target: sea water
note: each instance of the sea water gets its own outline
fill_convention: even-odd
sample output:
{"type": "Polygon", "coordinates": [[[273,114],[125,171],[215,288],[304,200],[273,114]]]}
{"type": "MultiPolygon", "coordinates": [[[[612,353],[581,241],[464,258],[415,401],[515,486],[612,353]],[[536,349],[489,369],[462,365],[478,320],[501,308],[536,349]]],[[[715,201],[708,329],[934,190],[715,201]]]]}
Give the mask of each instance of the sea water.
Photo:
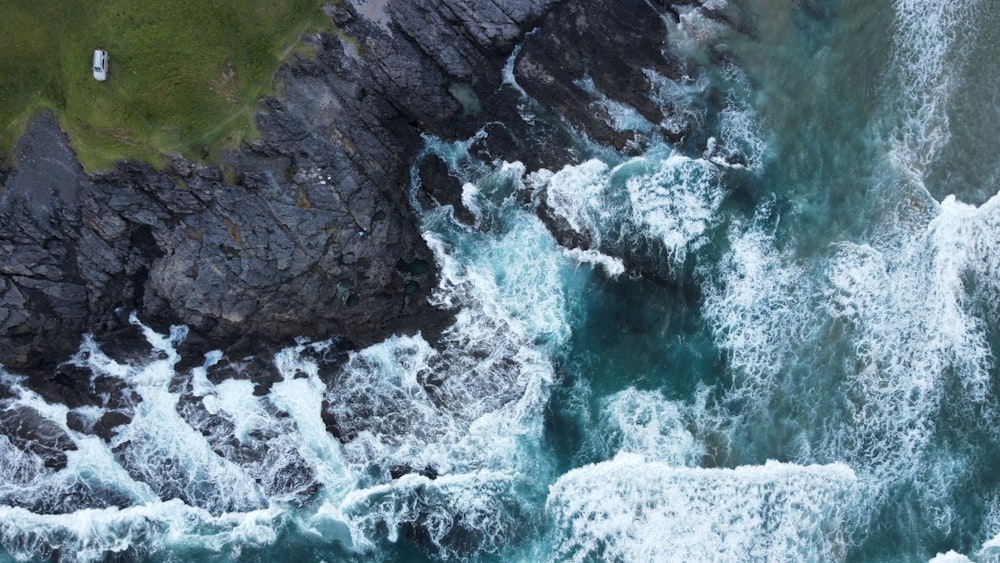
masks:
{"type": "MultiPolygon", "coordinates": [[[[469,143],[427,138],[424,153],[442,156],[463,180],[463,201],[476,218],[473,227],[457,222],[450,207],[423,206],[411,185],[412,204],[441,273],[432,301],[456,311],[456,321],[433,346],[421,335],[395,336],[337,361],[337,341],[291,343],[273,359],[280,380],[261,398],[248,381],[211,382],[205,373],[224,358],[212,353],[188,375],[174,372],[183,326],[161,335],[141,325],[155,352],[148,358],[120,365],[88,338],[72,362],[134,390],[134,418],[106,442],[67,427],[68,407],[48,404],[4,371],[3,380],[15,393],[0,408],[33,408],[77,443],[58,472],[0,437],[0,560],[181,560],[828,561],[990,561],[1000,558],[1000,424],[996,354],[1000,341],[1000,161],[992,150],[1000,119],[996,79],[1000,56],[1000,10],[989,0],[708,1],[740,31],[688,9],[665,38],[689,64],[690,76],[678,82],[650,74],[650,98],[674,110],[668,129],[695,122],[699,130],[678,147],[655,141],[635,157],[622,157],[580,140],[580,162],[557,170],[528,170],[517,162],[480,163],[468,155],[469,143]],[[549,211],[591,244],[588,250],[559,247],[534,210],[543,198],[549,211]]],[[[649,130],[654,126],[582,81],[617,127],[649,130]]],[[[546,113],[522,92],[520,111],[535,121],[546,113]]],[[[94,421],[104,413],[91,406],[72,414],[94,421]]]]}

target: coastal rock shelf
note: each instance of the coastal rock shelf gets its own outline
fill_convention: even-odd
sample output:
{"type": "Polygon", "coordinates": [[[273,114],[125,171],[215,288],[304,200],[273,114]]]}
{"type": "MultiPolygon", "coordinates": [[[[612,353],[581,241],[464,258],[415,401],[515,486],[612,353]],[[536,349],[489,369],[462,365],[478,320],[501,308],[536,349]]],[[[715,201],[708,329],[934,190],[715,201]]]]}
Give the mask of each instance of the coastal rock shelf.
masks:
{"type": "MultiPolygon", "coordinates": [[[[426,303],[437,282],[433,259],[419,233],[405,191],[413,158],[423,145],[422,133],[453,140],[485,131],[478,155],[484,160],[523,161],[532,169],[575,163],[574,129],[616,149],[636,150],[637,131],[615,128],[607,110],[590,111],[602,99],[631,105],[655,124],[666,119],[648,95],[650,72],[677,77],[680,66],[660,50],[666,24],[677,20],[670,3],[656,10],[643,2],[627,1],[610,13],[602,2],[541,0],[513,2],[385,2],[373,0],[326,8],[339,32],[302,37],[317,50],[314,58],[296,58],[278,70],[281,97],[265,99],[257,120],[262,139],[229,152],[220,167],[195,164],[176,154],[163,171],[137,161],[121,162],[113,172],[91,176],[83,172],[55,118],[41,110],[18,145],[14,168],[7,171],[0,202],[0,359],[7,370],[31,374],[34,385],[48,386],[57,366],[75,351],[84,332],[102,335],[129,331],[129,312],[160,328],[183,323],[191,329],[184,356],[192,362],[199,352],[222,347],[237,356],[300,337],[340,337],[364,347],[394,333],[423,331],[430,339],[449,323],[450,314],[426,303]],[[522,86],[537,101],[528,118],[519,108],[522,86]],[[624,43],[641,64],[617,65],[624,43]],[[513,74],[505,80],[504,67],[513,63],[513,74]],[[530,30],[529,40],[515,53],[530,30]]],[[[461,185],[427,186],[428,190],[471,223],[460,202],[461,185]]],[[[672,134],[657,125],[657,134],[672,134]]]]}

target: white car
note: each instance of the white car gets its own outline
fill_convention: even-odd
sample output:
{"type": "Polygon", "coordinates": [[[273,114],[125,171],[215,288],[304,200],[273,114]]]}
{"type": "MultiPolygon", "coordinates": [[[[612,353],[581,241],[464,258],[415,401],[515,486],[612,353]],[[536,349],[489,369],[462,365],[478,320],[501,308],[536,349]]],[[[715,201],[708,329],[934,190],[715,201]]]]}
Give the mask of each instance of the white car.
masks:
{"type": "Polygon", "coordinates": [[[96,80],[103,81],[107,79],[108,61],[108,55],[106,51],[102,50],[95,50],[93,57],[93,75],[96,80]]]}

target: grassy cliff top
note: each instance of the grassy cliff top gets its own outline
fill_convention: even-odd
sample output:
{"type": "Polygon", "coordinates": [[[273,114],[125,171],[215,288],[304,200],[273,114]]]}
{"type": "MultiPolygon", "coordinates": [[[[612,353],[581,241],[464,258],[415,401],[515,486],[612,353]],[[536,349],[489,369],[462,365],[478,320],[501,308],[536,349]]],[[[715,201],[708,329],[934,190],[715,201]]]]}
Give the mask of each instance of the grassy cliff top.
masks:
{"type": "Polygon", "coordinates": [[[196,160],[205,160],[217,150],[256,135],[253,118],[260,98],[270,92],[272,78],[281,61],[296,49],[299,32],[331,27],[319,0],[175,0],[168,2],[53,0],[0,0],[0,123],[0,160],[9,159],[14,144],[39,106],[53,110],[68,133],[82,163],[90,171],[109,169],[116,159],[137,158],[160,164],[168,152],[180,152],[196,160]],[[102,83],[93,78],[91,64],[94,49],[105,49],[109,54],[108,79],[102,83]]]}

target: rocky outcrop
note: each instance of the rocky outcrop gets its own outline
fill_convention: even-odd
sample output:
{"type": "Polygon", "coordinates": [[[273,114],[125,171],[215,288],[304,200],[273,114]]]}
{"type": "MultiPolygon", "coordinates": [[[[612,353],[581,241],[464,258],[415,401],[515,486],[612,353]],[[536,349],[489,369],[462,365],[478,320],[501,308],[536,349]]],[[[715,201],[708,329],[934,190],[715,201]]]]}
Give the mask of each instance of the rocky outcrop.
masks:
{"type": "Polygon", "coordinates": [[[32,373],[36,387],[52,384],[55,365],[76,350],[82,333],[122,334],[130,311],[158,328],[181,322],[192,328],[188,344],[202,350],[249,340],[280,343],[300,335],[316,338],[344,336],[356,345],[370,344],[394,332],[435,331],[449,322],[447,314],[429,307],[425,298],[436,283],[433,258],[422,241],[406,196],[409,160],[421,144],[420,131],[454,132],[470,124],[477,93],[497,88],[504,59],[521,36],[543,16],[551,0],[497,3],[487,2],[363,2],[328,10],[341,32],[306,38],[318,51],[313,60],[297,59],[280,69],[281,99],[268,99],[257,121],[263,140],[229,155],[222,169],[195,164],[177,156],[162,172],[139,162],[123,162],[111,173],[89,176],[78,166],[67,139],[52,116],[41,112],[18,145],[15,165],[0,195],[0,360],[9,370],[32,373]]]}
{"type": "MultiPolygon", "coordinates": [[[[308,377],[279,371],[270,352],[300,336],[332,341],[306,350],[327,390],[320,411],[328,432],[345,445],[367,435],[390,437],[408,433],[420,419],[400,410],[407,393],[387,401],[342,378],[349,351],[396,333],[421,331],[430,341],[452,318],[427,302],[438,275],[411,208],[451,207],[456,221],[470,229],[491,229],[489,219],[463,206],[463,182],[480,163],[465,161],[455,171],[446,159],[429,153],[415,160],[427,134],[470,141],[468,154],[482,162],[521,161],[529,171],[575,164],[594,153],[591,141],[627,154],[640,150],[655,136],[705,146],[704,139],[690,141],[695,125],[656,96],[656,80],[683,80],[688,70],[663,47],[667,36],[698,3],[693,0],[355,0],[326,10],[338,31],[302,38],[315,48],[315,56],[288,62],[276,75],[280,97],[265,100],[257,119],[261,140],[228,153],[220,166],[206,166],[176,155],[162,171],[140,162],[121,162],[112,172],[90,176],[79,167],[65,134],[51,114],[40,112],[17,147],[16,169],[0,171],[0,364],[28,378],[0,377],[0,451],[24,466],[20,479],[41,481],[78,461],[94,436],[112,444],[113,459],[128,475],[164,500],[174,498],[214,513],[262,508],[272,500],[299,505],[311,502],[324,481],[288,436],[301,434],[291,416],[266,398],[259,403],[268,415],[252,426],[205,393],[202,377],[266,395],[284,378],[308,377]],[[89,344],[70,360],[88,330],[102,353],[119,362],[142,361],[156,353],[131,314],[162,333],[178,322],[190,327],[168,388],[177,401],[170,406],[208,445],[200,454],[240,468],[256,485],[216,501],[215,489],[180,485],[205,476],[142,436],[150,417],[135,377],[89,369],[89,344]],[[647,123],[621,122],[613,112],[628,108],[647,123]],[[227,357],[206,362],[203,352],[217,348],[227,357]]],[[[426,523],[447,502],[417,492],[401,532],[433,557],[468,557],[494,549],[494,542],[457,518],[446,537],[433,537],[426,523]]],[[[43,513],[135,504],[138,500],[112,487],[81,480],[59,485],[57,494],[6,493],[3,503],[43,513]]],[[[468,394],[448,395],[446,367],[463,361],[468,373],[480,359],[497,357],[493,348],[452,341],[417,379],[435,407],[448,410],[448,402],[471,400],[468,394]]],[[[540,193],[518,192],[516,202],[536,211],[561,245],[588,249],[593,242],[557,214],[540,193]]],[[[447,467],[385,462],[366,463],[365,478],[374,481],[436,479],[447,467]]],[[[617,255],[643,278],[627,283],[667,283],[684,303],[697,303],[696,287],[630,266],[641,247],[617,255]]],[[[486,377],[471,399],[512,405],[519,390],[486,377]]],[[[626,333],[647,330],[640,314],[621,327],[626,333]]]]}
{"type": "MultiPolygon", "coordinates": [[[[612,104],[617,103],[634,110],[654,125],[664,123],[667,110],[649,96],[656,91],[652,82],[655,78],[678,79],[683,75],[681,63],[664,49],[668,24],[676,23],[676,14],[669,9],[671,3],[657,4],[640,0],[622,0],[617,2],[566,2],[551,12],[537,32],[528,37],[514,68],[518,82],[530,96],[547,107],[553,108],[571,124],[599,143],[621,150],[641,144],[634,131],[615,123],[612,104]]],[[[660,130],[676,141],[686,131],[664,128],[660,130]]]]}
{"type": "MultiPolygon", "coordinates": [[[[0,193],[0,362],[10,371],[30,374],[29,386],[55,399],[72,387],[83,394],[66,400],[100,402],[87,382],[72,383],[72,368],[55,368],[78,348],[81,334],[91,330],[114,355],[149,351],[127,321],[131,311],[159,330],[180,322],[190,327],[182,368],[202,364],[201,351],[223,347],[234,362],[300,335],[318,339],[338,336],[358,347],[395,333],[422,331],[430,337],[449,323],[449,313],[429,306],[426,298],[436,283],[433,257],[421,237],[409,204],[409,168],[425,134],[461,139],[482,131],[470,152],[483,160],[521,160],[529,168],[557,168],[580,159],[573,137],[581,131],[593,140],[627,152],[643,145],[642,135],[616,124],[608,108],[627,104],[653,125],[652,133],[672,138],[686,134],[666,108],[649,97],[651,79],[679,77],[683,68],[662,47],[668,28],[678,21],[673,2],[570,0],[465,1],[356,0],[326,9],[338,32],[304,37],[317,54],[286,63],[275,76],[281,96],[265,100],[257,121],[262,140],[230,152],[220,167],[197,164],[177,155],[163,171],[139,162],[122,162],[110,173],[89,176],[79,167],[66,137],[51,114],[40,113],[18,145],[15,164],[0,193]],[[510,63],[516,84],[503,76],[510,63]]],[[[419,201],[454,207],[457,219],[471,225],[474,217],[461,206],[461,185],[441,162],[428,161],[420,169],[419,201]]],[[[272,376],[258,374],[259,382],[264,393],[272,376]]]]}

